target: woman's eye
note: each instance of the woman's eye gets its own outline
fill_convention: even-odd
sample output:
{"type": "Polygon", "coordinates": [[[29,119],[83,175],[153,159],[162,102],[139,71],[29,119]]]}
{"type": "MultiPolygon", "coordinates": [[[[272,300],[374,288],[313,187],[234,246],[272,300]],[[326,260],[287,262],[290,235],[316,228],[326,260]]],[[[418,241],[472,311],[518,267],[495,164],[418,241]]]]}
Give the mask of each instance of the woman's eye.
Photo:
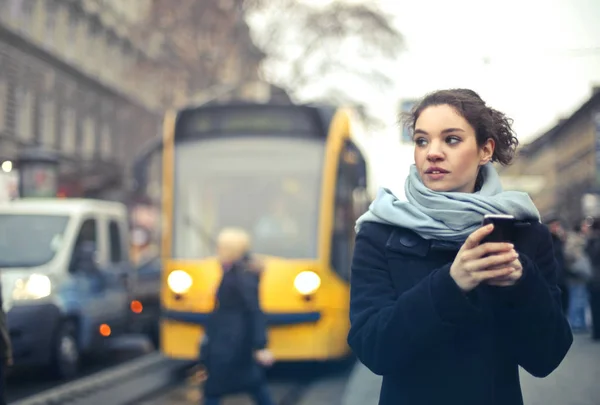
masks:
{"type": "Polygon", "coordinates": [[[460,142],[461,141],[460,138],[452,136],[449,137],[445,139],[448,144],[456,144],[460,142]]]}
{"type": "Polygon", "coordinates": [[[426,139],[422,138],[418,138],[416,139],[415,140],[415,144],[418,146],[422,146],[426,145],[427,142],[426,139]]]}

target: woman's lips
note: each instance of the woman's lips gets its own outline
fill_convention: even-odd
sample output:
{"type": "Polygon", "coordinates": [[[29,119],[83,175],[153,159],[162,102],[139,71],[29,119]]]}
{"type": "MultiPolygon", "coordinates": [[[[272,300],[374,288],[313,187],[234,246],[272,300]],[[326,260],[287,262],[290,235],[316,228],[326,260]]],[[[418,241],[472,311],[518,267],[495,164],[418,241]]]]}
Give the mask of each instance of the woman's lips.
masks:
{"type": "Polygon", "coordinates": [[[433,168],[428,168],[425,172],[425,174],[429,180],[440,180],[444,178],[449,172],[446,170],[441,168],[435,167],[431,167],[433,168]]]}

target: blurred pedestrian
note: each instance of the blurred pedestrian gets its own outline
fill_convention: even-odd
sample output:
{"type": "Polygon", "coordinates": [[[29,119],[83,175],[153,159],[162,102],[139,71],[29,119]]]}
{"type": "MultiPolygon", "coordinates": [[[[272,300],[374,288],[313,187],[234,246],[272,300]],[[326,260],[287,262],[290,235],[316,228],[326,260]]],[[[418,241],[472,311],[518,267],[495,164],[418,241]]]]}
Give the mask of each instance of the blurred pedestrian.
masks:
{"type": "Polygon", "coordinates": [[[352,264],[349,343],[360,361],[375,373],[383,376],[378,405],[452,404],[469,405],[495,404],[523,405],[518,366],[538,377],[547,376],[561,363],[572,343],[573,337],[561,307],[561,294],[557,284],[557,268],[550,231],[540,221],[538,210],[526,193],[502,190],[500,178],[492,163],[510,164],[517,144],[509,119],[502,113],[488,106],[475,92],[465,89],[439,90],[427,96],[415,107],[410,117],[414,143],[414,164],[405,183],[406,202],[399,200],[389,190],[381,189],[367,212],[357,222],[358,231],[352,264]],[[511,236],[505,242],[489,242],[484,239],[494,230],[493,225],[481,226],[485,214],[507,214],[516,217],[511,236]]]}
{"type": "Polygon", "coordinates": [[[2,287],[0,282],[0,405],[6,405],[6,379],[8,368],[12,366],[13,362],[12,351],[12,347],[10,339],[9,331],[2,293],[2,287]]]}
{"type": "Polygon", "coordinates": [[[566,281],[569,291],[568,317],[572,330],[579,333],[587,332],[586,312],[589,305],[588,289],[587,285],[592,276],[592,264],[586,250],[588,229],[583,219],[574,227],[573,231],[567,233],[565,244],[565,257],[567,272],[567,276],[566,281]]]}
{"type": "Polygon", "coordinates": [[[596,340],[600,340],[600,219],[595,219],[592,225],[586,248],[586,252],[588,255],[592,264],[592,276],[588,282],[589,300],[591,319],[592,339],[596,340]]]}
{"type": "Polygon", "coordinates": [[[567,283],[567,274],[566,263],[564,253],[564,241],[566,233],[562,224],[559,218],[553,214],[546,216],[545,220],[552,237],[554,252],[558,267],[557,270],[557,286],[561,289],[562,307],[563,311],[566,315],[569,305],[569,289],[567,283]]]}
{"type": "Polygon", "coordinates": [[[205,405],[218,405],[222,396],[243,392],[249,393],[257,405],[273,405],[264,372],[264,367],[271,366],[274,360],[272,353],[267,349],[267,327],[265,317],[260,307],[259,298],[259,281],[264,265],[250,255],[250,238],[245,231],[235,228],[228,228],[221,231],[217,239],[217,254],[223,270],[223,276],[217,291],[215,309],[212,313],[207,324],[205,337],[202,342],[200,362],[205,366],[208,374],[204,387],[205,405]]]}

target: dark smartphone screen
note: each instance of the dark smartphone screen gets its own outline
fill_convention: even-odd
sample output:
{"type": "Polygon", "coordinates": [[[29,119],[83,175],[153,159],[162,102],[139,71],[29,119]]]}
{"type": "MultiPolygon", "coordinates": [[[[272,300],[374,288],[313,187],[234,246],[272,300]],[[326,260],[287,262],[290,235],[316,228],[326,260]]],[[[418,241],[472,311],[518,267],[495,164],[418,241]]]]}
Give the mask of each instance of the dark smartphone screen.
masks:
{"type": "Polygon", "coordinates": [[[482,227],[491,223],[494,224],[494,230],[482,240],[482,243],[491,242],[512,242],[514,239],[515,226],[516,219],[511,215],[485,215],[482,223],[482,227]]]}

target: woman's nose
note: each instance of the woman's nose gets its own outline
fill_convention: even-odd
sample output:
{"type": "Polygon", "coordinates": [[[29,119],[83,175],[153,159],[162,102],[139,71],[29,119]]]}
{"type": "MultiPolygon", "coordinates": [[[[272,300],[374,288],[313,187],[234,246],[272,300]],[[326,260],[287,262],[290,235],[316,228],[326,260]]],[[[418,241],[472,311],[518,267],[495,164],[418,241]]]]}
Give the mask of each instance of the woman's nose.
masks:
{"type": "Polygon", "coordinates": [[[427,159],[430,161],[437,161],[442,160],[444,156],[443,153],[441,145],[437,142],[432,142],[429,147],[427,151],[427,159]]]}

